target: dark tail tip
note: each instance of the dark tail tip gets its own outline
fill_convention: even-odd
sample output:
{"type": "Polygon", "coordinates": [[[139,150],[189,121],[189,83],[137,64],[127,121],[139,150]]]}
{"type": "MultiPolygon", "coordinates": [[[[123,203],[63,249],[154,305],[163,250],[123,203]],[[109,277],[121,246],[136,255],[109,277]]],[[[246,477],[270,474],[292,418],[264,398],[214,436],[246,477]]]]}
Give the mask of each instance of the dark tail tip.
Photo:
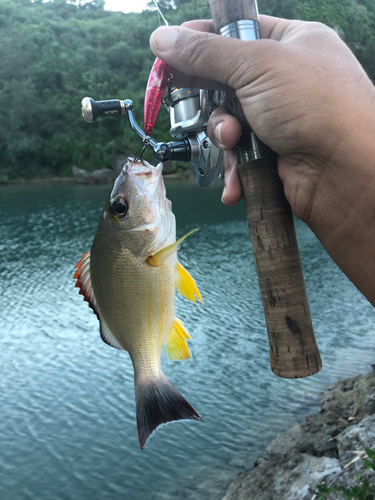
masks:
{"type": "Polygon", "coordinates": [[[143,449],[148,439],[158,426],[167,422],[184,419],[202,420],[198,414],[176,389],[166,377],[162,374],[160,378],[148,381],[143,381],[136,384],[136,402],[137,420],[138,436],[141,449],[143,449]]]}

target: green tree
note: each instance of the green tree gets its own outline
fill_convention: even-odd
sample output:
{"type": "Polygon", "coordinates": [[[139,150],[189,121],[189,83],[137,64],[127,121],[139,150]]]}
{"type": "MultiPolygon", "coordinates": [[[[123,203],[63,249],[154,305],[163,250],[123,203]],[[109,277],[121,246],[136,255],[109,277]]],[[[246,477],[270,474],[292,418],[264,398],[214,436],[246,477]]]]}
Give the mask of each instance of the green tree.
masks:
{"type": "MultiPolygon", "coordinates": [[[[69,175],[73,165],[91,170],[114,165],[115,157],[120,154],[134,154],[142,145],[130,130],[124,117],[99,120],[89,125],[80,116],[80,100],[89,95],[95,99],[130,98],[134,102],[136,118],[142,125],[144,91],[154,57],[149,48],[149,36],[161,21],[153,5],[141,14],[104,11],[104,0],[94,0],[76,5],[67,0],[0,0],[0,140],[0,182],[20,178],[69,175]]],[[[259,0],[259,12],[282,17],[321,21],[335,28],[349,45],[374,81],[375,79],[375,1],[368,0],[259,0]]],[[[208,0],[166,0],[159,3],[169,24],[179,24],[190,19],[210,17],[208,0]]],[[[168,140],[169,121],[167,114],[162,110],[154,129],[157,140],[168,140]]]]}

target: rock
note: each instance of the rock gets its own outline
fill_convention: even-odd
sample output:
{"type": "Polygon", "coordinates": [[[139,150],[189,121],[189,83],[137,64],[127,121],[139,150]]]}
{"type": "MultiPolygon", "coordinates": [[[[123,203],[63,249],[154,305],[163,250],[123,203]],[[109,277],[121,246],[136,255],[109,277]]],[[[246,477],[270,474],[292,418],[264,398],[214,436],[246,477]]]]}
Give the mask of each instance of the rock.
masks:
{"type": "Polygon", "coordinates": [[[126,162],[127,162],[128,156],[122,155],[120,155],[116,157],[115,165],[114,169],[119,173],[126,162]]]}
{"type": "Polygon", "coordinates": [[[266,459],[263,457],[259,457],[254,463],[254,467],[256,467],[266,462],[266,459]]]}
{"type": "Polygon", "coordinates": [[[86,171],[86,170],[73,167],[73,177],[76,182],[83,184],[87,184],[91,185],[98,184],[110,184],[114,182],[120,172],[122,167],[118,170],[106,169],[95,170],[91,172],[86,171]]]}
{"type": "Polygon", "coordinates": [[[375,414],[364,419],[356,425],[348,428],[337,437],[337,443],[339,458],[343,461],[348,451],[361,451],[367,448],[375,447],[375,414]]]}
{"type": "MultiPolygon", "coordinates": [[[[368,415],[365,410],[367,404],[369,410],[375,400],[375,382],[374,371],[366,375],[359,375],[351,379],[343,379],[331,385],[324,394],[321,400],[321,413],[329,411],[341,416],[345,420],[351,417],[359,417],[360,419],[368,415]]],[[[374,407],[375,410],[375,402],[374,407]]]]}
{"type": "MultiPolygon", "coordinates": [[[[341,469],[357,456],[352,452],[375,446],[375,370],[371,373],[339,381],[331,385],[322,397],[319,414],[308,415],[303,423],[295,425],[290,429],[276,437],[267,447],[263,455],[255,463],[255,467],[246,474],[233,480],[223,500],[311,500],[317,486],[324,480],[329,484],[333,481],[337,484],[348,485],[359,484],[355,474],[360,474],[362,478],[373,478],[375,471],[365,471],[361,460],[352,462],[347,470],[341,469]]],[[[329,500],[339,498],[334,495],[330,495],[329,500]]]]}
{"type": "Polygon", "coordinates": [[[295,425],[287,431],[281,434],[273,441],[266,447],[265,451],[263,456],[265,460],[282,460],[286,458],[290,453],[293,450],[299,449],[300,446],[303,441],[303,432],[300,424],[295,425]]]}
{"type": "Polygon", "coordinates": [[[341,470],[338,459],[326,457],[315,457],[305,454],[299,454],[293,456],[292,460],[285,460],[281,462],[264,463],[254,469],[244,476],[233,481],[226,495],[223,500],[294,500],[311,499],[317,485],[327,477],[339,473],[341,470]]]}
{"type": "Polygon", "coordinates": [[[364,409],[366,413],[370,415],[375,414],[375,400],[371,400],[367,402],[364,409]]]}

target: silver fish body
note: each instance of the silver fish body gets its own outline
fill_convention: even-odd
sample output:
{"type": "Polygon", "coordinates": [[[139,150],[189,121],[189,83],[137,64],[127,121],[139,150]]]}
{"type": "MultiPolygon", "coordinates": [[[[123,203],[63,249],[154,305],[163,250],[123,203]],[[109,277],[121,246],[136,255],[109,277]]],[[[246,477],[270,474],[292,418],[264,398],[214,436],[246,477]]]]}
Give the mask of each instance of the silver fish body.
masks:
{"type": "Polygon", "coordinates": [[[177,261],[176,225],[170,202],[166,197],[161,165],[154,167],[144,162],[135,162],[129,159],[116,181],[103,210],[91,249],[77,265],[77,285],[99,318],[101,335],[104,341],[114,347],[128,351],[134,367],[138,433],[141,449],[157,425],[173,420],[184,419],[200,420],[199,416],[163,374],[161,367],[161,352],[163,345],[172,359],[183,359],[190,356],[186,341],[189,336],[182,324],[175,316],[175,285],[187,297],[195,301],[195,296],[200,297],[194,281],[177,261]]]}

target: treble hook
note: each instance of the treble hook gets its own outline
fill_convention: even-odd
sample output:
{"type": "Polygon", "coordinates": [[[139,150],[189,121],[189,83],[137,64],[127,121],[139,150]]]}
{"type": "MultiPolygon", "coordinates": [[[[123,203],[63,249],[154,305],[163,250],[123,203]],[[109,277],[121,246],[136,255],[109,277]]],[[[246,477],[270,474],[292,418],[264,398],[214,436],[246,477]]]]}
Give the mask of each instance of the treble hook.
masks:
{"type": "Polygon", "coordinates": [[[173,73],[169,73],[168,76],[167,84],[167,88],[163,98],[162,101],[165,106],[170,107],[172,104],[170,97],[172,89],[172,87],[173,73]]]}

